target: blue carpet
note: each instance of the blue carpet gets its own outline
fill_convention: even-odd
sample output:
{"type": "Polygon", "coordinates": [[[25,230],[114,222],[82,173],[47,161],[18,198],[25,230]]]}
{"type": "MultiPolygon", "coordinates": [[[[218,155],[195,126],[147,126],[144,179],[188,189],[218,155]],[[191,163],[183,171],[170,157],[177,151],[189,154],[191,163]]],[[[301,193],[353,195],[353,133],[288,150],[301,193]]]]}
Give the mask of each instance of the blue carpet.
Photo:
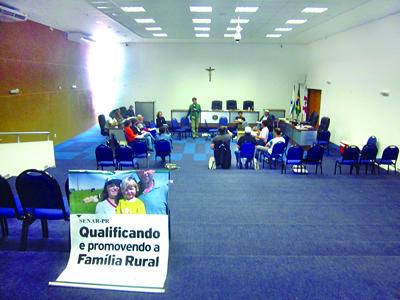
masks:
{"type": "MultiPolygon", "coordinates": [[[[335,159],[339,156],[337,147],[332,147],[331,156],[324,156],[323,175],[314,174],[314,169],[307,175],[281,174],[279,169],[244,170],[236,169],[233,154],[231,170],[207,170],[207,161],[212,152],[209,148],[209,140],[188,138],[174,141],[172,160],[180,167],[171,173],[169,204],[171,211],[170,261],[165,294],[160,295],[50,287],[46,283],[55,279],[65,266],[68,258],[68,222],[49,222],[50,238],[46,241],[41,238],[40,224],[33,224],[29,236],[29,252],[18,252],[20,228],[20,221],[10,220],[10,237],[0,240],[0,298],[23,299],[34,296],[39,299],[127,299],[266,299],[400,299],[400,176],[382,174],[350,175],[348,167],[344,167],[341,175],[333,175],[335,159]]],[[[104,140],[95,126],[90,130],[56,147],[57,168],[47,170],[63,185],[69,169],[95,169],[94,148],[104,140]]],[[[160,163],[150,159],[150,167],[160,168],[160,163]]]]}

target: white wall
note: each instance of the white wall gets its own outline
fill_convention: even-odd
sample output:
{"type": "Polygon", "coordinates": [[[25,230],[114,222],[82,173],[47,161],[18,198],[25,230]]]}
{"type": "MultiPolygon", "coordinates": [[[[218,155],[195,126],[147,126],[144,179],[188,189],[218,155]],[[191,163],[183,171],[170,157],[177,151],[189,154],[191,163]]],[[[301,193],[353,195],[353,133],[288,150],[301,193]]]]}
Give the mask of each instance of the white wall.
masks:
{"type": "Polygon", "coordinates": [[[330,128],[332,135],[331,141],[337,143],[342,139],[348,140],[353,144],[362,147],[371,135],[377,136],[380,152],[385,147],[392,144],[400,146],[400,45],[400,15],[398,14],[353,29],[307,46],[308,59],[307,72],[308,88],[322,89],[321,110],[321,116],[329,116],[331,120],[330,128]],[[384,97],[379,94],[383,90],[390,90],[390,97],[384,97]],[[330,85],[325,82],[331,81],[330,85]]]}
{"type": "Polygon", "coordinates": [[[121,105],[128,105],[136,101],[155,101],[156,111],[161,110],[169,120],[171,109],[187,109],[191,102],[191,97],[196,96],[203,110],[210,109],[212,100],[223,100],[225,109],[225,100],[232,99],[238,100],[238,108],[242,107],[243,100],[255,100],[255,110],[266,108],[288,109],[292,90],[293,84],[304,81],[304,66],[305,51],[304,46],[288,46],[252,44],[233,44],[129,44],[125,52],[126,62],[123,77],[121,105]],[[204,70],[210,66],[216,69],[212,74],[212,82],[208,81],[208,72],[204,70]]]}

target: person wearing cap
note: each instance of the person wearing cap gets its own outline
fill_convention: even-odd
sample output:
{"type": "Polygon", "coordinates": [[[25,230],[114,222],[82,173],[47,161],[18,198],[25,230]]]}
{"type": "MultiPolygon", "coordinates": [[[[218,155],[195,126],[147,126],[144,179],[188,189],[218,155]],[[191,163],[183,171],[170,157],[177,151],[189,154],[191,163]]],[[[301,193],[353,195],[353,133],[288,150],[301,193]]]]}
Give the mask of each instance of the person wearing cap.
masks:
{"type": "Polygon", "coordinates": [[[264,110],[264,115],[260,118],[260,122],[264,121],[264,119],[267,123],[267,126],[270,132],[271,131],[273,130],[273,121],[274,117],[269,114],[269,110],[267,109],[264,110]]]}
{"type": "MultiPolygon", "coordinates": [[[[251,134],[252,132],[252,130],[250,126],[246,126],[244,132],[245,130],[245,134],[238,139],[237,145],[238,149],[235,151],[235,155],[238,162],[240,159],[240,149],[243,143],[247,142],[251,143],[255,145],[257,144],[256,138],[251,134]]],[[[248,161],[246,161],[245,166],[248,167],[248,161]]]]}
{"type": "Polygon", "coordinates": [[[95,213],[98,214],[116,214],[116,208],[118,205],[118,201],[122,198],[122,194],[120,189],[121,181],[120,179],[108,179],[105,183],[103,190],[99,198],[100,201],[97,203],[95,213]]]}

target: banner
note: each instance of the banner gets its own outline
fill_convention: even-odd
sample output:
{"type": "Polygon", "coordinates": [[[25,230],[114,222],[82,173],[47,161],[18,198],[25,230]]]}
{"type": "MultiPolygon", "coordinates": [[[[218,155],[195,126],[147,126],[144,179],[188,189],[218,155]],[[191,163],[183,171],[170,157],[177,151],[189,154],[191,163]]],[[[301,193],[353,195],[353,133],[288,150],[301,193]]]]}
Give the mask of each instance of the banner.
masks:
{"type": "Polygon", "coordinates": [[[167,273],[169,246],[168,193],[169,173],[150,170],[139,170],[137,171],[112,172],[102,171],[69,171],[71,247],[70,257],[66,268],[54,283],[50,281],[50,285],[122,290],[163,293],[167,273]]]}

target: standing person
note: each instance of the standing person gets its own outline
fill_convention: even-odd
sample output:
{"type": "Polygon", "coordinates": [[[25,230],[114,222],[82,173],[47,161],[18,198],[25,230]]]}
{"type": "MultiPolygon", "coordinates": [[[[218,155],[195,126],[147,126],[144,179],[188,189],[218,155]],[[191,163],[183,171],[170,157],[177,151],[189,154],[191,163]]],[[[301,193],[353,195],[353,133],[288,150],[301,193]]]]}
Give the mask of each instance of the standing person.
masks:
{"type": "Polygon", "coordinates": [[[193,138],[197,138],[198,136],[198,132],[200,121],[201,107],[197,102],[197,98],[193,97],[192,99],[192,103],[189,108],[187,115],[187,118],[190,114],[191,125],[192,129],[192,134],[193,138]]]}
{"type": "Polygon", "coordinates": [[[138,170],[137,174],[140,180],[138,184],[139,184],[139,195],[140,199],[144,202],[147,214],[167,214],[167,205],[168,189],[167,185],[156,182],[153,177],[155,170],[138,170]]]}
{"type": "Polygon", "coordinates": [[[129,176],[122,181],[121,190],[124,198],[120,200],[116,209],[116,214],[146,214],[145,207],[143,201],[136,197],[139,191],[139,188],[137,183],[133,178],[129,176]]]}
{"type": "Polygon", "coordinates": [[[95,211],[96,214],[116,214],[116,208],[118,205],[119,200],[122,196],[120,189],[121,179],[110,179],[105,182],[104,188],[99,198],[100,201],[97,203],[95,211]]]}

